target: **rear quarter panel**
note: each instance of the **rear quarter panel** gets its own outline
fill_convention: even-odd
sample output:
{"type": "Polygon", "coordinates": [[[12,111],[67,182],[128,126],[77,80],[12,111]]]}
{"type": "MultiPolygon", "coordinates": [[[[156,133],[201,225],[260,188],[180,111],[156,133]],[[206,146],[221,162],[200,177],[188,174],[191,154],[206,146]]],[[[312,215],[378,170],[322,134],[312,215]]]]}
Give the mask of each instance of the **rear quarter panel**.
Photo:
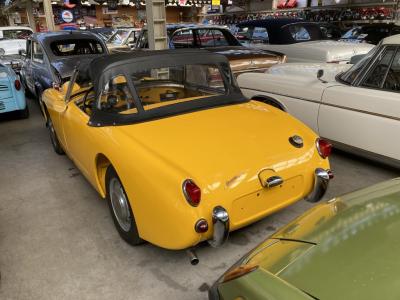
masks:
{"type": "Polygon", "coordinates": [[[297,118],[310,127],[313,131],[318,133],[318,122],[317,124],[318,113],[321,97],[324,88],[320,82],[310,77],[291,76],[270,74],[246,73],[238,76],[238,83],[243,93],[246,97],[251,99],[255,97],[266,96],[276,100],[284,107],[285,111],[297,118]]]}

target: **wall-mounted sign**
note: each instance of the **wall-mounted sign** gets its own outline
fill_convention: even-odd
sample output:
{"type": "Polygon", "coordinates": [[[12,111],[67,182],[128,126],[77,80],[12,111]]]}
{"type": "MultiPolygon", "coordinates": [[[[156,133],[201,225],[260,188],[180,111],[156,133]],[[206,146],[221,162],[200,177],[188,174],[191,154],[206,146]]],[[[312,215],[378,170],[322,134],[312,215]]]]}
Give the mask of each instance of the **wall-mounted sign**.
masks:
{"type": "Polygon", "coordinates": [[[61,13],[61,19],[66,23],[71,23],[73,20],[73,13],[71,11],[67,10],[63,10],[61,13]]]}
{"type": "Polygon", "coordinates": [[[180,6],[185,6],[187,1],[185,0],[179,0],[178,2],[180,6]]]}
{"type": "Polygon", "coordinates": [[[212,6],[219,6],[221,2],[220,0],[212,0],[212,6]]]}

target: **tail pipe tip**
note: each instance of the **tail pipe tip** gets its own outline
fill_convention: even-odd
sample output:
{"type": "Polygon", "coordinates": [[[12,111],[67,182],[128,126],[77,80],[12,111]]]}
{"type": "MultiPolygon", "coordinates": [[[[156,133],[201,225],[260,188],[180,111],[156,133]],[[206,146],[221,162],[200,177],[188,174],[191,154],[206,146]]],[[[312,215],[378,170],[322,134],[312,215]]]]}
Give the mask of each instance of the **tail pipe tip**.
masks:
{"type": "Polygon", "coordinates": [[[186,251],[189,257],[189,258],[191,265],[197,265],[199,263],[199,259],[194,250],[193,249],[189,249],[186,251]]]}

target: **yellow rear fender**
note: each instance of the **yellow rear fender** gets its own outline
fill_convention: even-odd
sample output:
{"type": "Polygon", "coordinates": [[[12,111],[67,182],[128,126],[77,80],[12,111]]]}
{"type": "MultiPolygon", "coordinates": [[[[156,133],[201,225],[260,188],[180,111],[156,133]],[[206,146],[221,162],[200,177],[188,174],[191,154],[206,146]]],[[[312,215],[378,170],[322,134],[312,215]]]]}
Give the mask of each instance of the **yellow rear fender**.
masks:
{"type": "Polygon", "coordinates": [[[106,147],[103,152],[96,155],[95,163],[98,189],[102,197],[106,197],[106,186],[105,177],[107,169],[111,164],[114,168],[123,185],[131,206],[135,219],[140,237],[156,245],[171,249],[181,249],[196,244],[203,239],[202,235],[195,232],[194,225],[202,214],[202,209],[198,207],[193,207],[186,201],[182,189],[182,183],[188,176],[185,171],[177,167],[150,149],[125,136],[117,127],[113,127],[113,140],[124,141],[118,145],[112,143],[102,144],[106,147]]]}

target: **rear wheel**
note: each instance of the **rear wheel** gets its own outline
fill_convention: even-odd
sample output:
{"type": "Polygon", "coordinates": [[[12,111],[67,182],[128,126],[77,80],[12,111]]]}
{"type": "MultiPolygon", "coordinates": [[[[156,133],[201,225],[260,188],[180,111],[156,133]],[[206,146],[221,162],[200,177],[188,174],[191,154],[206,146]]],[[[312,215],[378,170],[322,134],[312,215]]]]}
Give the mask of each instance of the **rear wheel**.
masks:
{"type": "Polygon", "coordinates": [[[106,184],[107,200],[112,217],[117,230],[122,238],[128,243],[132,245],[138,245],[144,242],[139,236],[134,216],[127,196],[123,186],[116,172],[112,166],[109,166],[106,173],[106,184]]]}
{"type": "Polygon", "coordinates": [[[59,141],[56,133],[51,119],[49,115],[48,117],[47,126],[49,131],[50,137],[53,147],[54,150],[57,154],[62,155],[65,153],[59,141]]]}

